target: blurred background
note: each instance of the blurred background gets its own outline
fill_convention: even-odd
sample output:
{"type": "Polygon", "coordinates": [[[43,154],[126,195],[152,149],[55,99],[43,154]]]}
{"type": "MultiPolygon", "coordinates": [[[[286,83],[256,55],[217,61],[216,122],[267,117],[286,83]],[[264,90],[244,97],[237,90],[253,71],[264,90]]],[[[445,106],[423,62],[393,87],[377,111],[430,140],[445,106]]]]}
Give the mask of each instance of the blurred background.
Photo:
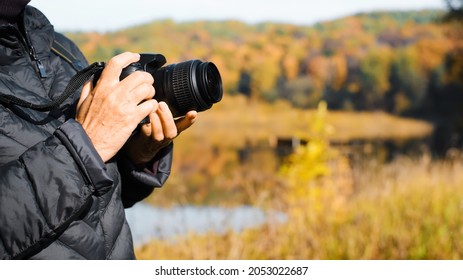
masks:
{"type": "Polygon", "coordinates": [[[348,0],[302,1],[291,0],[221,1],[200,0],[196,1],[66,1],[66,11],[59,6],[63,1],[31,1],[45,13],[58,31],[63,32],[77,43],[90,62],[105,61],[122,51],[163,53],[170,64],[192,59],[212,61],[219,67],[224,85],[224,99],[210,110],[200,113],[197,123],[175,140],[173,171],[168,183],[143,202],[126,211],[140,259],[462,259],[463,255],[463,159],[461,152],[463,137],[463,0],[379,1],[348,0]]]}

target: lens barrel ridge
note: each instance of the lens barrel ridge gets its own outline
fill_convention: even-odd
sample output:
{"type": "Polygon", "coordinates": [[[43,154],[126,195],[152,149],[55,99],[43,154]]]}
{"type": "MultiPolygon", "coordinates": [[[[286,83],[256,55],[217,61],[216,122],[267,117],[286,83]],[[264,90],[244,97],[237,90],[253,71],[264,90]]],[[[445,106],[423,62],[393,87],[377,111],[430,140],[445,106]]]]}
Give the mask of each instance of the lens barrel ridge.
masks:
{"type": "MultiPolygon", "coordinates": [[[[175,102],[178,108],[171,108],[174,114],[180,116],[185,114],[191,110],[195,110],[199,112],[204,111],[212,107],[213,104],[219,102],[222,98],[223,94],[221,77],[217,68],[212,62],[202,62],[199,60],[192,60],[170,65],[157,70],[166,72],[162,75],[164,78],[162,82],[165,85],[160,88],[170,89],[171,98],[175,99],[175,102]]],[[[169,93],[164,93],[168,97],[169,93]]]]}

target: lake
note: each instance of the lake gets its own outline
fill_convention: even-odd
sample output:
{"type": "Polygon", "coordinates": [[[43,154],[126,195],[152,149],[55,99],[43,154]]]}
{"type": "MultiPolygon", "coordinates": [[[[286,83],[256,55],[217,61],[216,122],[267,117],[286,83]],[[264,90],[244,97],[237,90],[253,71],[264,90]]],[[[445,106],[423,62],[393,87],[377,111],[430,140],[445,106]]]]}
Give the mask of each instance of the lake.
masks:
{"type": "Polygon", "coordinates": [[[283,223],[287,219],[285,214],[273,211],[265,211],[256,207],[246,206],[240,206],[231,208],[227,208],[210,206],[180,206],[168,208],[158,208],[145,203],[139,203],[126,210],[126,216],[131,229],[135,245],[140,245],[145,243],[152,239],[167,239],[184,235],[191,232],[199,234],[203,234],[208,232],[223,233],[230,229],[239,232],[245,229],[258,227],[267,222],[274,222],[283,223]]]}

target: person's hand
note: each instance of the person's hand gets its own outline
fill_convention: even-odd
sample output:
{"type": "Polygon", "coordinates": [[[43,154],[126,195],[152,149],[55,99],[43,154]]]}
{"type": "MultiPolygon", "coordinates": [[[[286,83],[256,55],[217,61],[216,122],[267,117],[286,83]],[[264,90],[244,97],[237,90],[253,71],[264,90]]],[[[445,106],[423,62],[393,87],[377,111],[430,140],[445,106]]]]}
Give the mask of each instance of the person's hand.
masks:
{"type": "Polygon", "coordinates": [[[76,120],[81,123],[103,161],[105,162],[112,158],[123,146],[129,138],[137,126],[140,121],[152,112],[158,111],[158,104],[156,100],[152,99],[154,95],[153,78],[149,73],[141,71],[136,71],[121,81],[119,79],[122,69],[130,64],[139,60],[139,54],[126,52],[110,59],[103,71],[94,89],[89,81],[83,88],[77,108],[76,120]]]}
{"type": "Polygon", "coordinates": [[[134,137],[130,138],[126,145],[126,151],[129,158],[135,165],[140,165],[150,161],[159,151],[166,146],[183,131],[191,126],[195,122],[197,115],[197,111],[190,111],[182,118],[175,120],[174,119],[170,110],[165,102],[159,102],[158,108],[149,114],[150,123],[143,124],[139,132],[134,137]]]}

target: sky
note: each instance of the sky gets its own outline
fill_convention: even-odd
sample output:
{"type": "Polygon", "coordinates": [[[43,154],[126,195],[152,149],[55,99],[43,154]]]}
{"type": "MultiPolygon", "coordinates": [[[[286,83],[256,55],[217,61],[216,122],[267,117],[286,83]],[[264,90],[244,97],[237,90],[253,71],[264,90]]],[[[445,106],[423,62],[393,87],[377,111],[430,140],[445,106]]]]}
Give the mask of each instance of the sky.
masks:
{"type": "Polygon", "coordinates": [[[33,0],[29,4],[37,7],[47,16],[58,31],[89,31],[108,32],[135,25],[149,22],[155,20],[172,19],[179,22],[199,20],[226,20],[231,19],[243,21],[252,24],[267,21],[305,25],[310,25],[320,21],[329,20],[357,13],[381,10],[402,10],[436,8],[445,8],[444,0],[161,0],[33,0]]]}

